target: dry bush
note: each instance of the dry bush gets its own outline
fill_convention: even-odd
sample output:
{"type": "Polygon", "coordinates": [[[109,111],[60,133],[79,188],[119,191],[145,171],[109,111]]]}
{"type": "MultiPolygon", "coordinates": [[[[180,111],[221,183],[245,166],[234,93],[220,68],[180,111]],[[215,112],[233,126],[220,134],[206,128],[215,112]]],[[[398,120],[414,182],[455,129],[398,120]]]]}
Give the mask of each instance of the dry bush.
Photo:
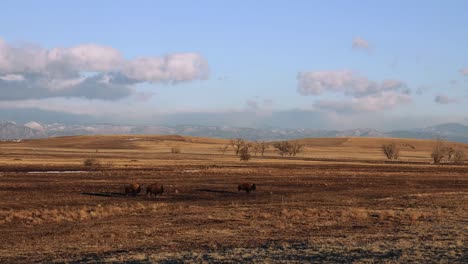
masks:
{"type": "Polygon", "coordinates": [[[465,154],[463,150],[459,148],[455,150],[453,156],[453,162],[457,164],[463,164],[465,160],[465,154]]]}
{"type": "Polygon", "coordinates": [[[389,143],[391,144],[383,144],[382,146],[382,150],[388,159],[393,160],[397,160],[399,157],[400,148],[394,143],[389,143]]]}
{"type": "Polygon", "coordinates": [[[240,156],[240,160],[243,161],[247,161],[251,159],[250,151],[249,149],[249,145],[244,145],[240,150],[239,152],[240,156]]]}
{"type": "Polygon", "coordinates": [[[100,163],[97,159],[93,158],[87,158],[83,161],[83,165],[89,167],[99,166],[100,164],[100,163]]]}
{"type": "Polygon", "coordinates": [[[172,147],[171,150],[172,155],[173,154],[177,154],[181,153],[181,149],[178,147],[172,147]]]}
{"type": "Polygon", "coordinates": [[[437,139],[432,149],[431,157],[433,160],[434,164],[440,164],[447,154],[447,148],[445,143],[446,142],[440,139],[437,139]]]}

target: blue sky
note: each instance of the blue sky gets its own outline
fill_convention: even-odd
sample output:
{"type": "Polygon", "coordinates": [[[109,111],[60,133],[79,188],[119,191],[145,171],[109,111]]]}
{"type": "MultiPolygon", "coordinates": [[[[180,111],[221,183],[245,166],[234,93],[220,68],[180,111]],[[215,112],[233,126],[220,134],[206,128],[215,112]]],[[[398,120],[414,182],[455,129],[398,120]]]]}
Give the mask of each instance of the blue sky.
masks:
{"type": "Polygon", "coordinates": [[[0,6],[0,38],[4,43],[3,55],[11,59],[0,65],[0,92],[6,96],[0,96],[0,108],[4,111],[15,108],[28,108],[98,117],[117,123],[176,123],[170,116],[195,113],[204,118],[177,118],[177,122],[228,125],[254,126],[265,125],[323,128],[373,127],[385,130],[430,125],[447,121],[468,123],[468,66],[467,1],[344,1],[60,1],[1,1],[0,6]],[[146,65],[133,66],[133,75],[122,69],[138,58],[162,58],[172,54],[192,54],[181,58],[188,64],[206,62],[207,67],[183,69],[162,65],[167,76],[162,78],[146,65]],[[59,76],[47,66],[30,67],[18,58],[32,57],[61,48],[61,63],[84,76],[96,76],[96,81],[59,76]],[[92,59],[69,58],[75,47],[89,44],[110,48],[121,53],[121,61],[99,59],[100,54],[107,51],[87,46],[79,50],[96,55],[92,59]],[[128,81],[94,89],[93,84],[99,85],[108,72],[123,74],[128,81]],[[297,123],[272,121],[278,112],[289,114],[297,123]],[[66,81],[74,86],[56,85],[66,81]],[[218,116],[226,113],[222,123],[218,116]],[[240,122],[245,113],[250,117],[240,122]],[[239,113],[239,117],[233,118],[231,113],[239,113]],[[111,67],[112,63],[126,66],[111,67]],[[77,82],[88,81],[85,86],[77,82]]]}

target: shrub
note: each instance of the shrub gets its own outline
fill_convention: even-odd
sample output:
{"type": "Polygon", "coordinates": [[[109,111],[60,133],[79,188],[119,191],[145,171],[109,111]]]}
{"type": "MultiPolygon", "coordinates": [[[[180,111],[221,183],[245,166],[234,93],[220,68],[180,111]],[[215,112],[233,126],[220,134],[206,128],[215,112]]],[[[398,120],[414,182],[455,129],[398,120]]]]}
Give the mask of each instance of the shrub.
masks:
{"type": "Polygon", "coordinates": [[[83,161],[83,165],[88,167],[97,166],[99,165],[99,161],[97,159],[93,158],[88,158],[83,161]]]}
{"type": "Polygon", "coordinates": [[[399,156],[399,152],[400,150],[398,146],[394,143],[389,143],[391,144],[383,144],[382,146],[382,150],[388,159],[393,160],[397,160],[399,156]]]}
{"type": "Polygon", "coordinates": [[[240,160],[242,161],[246,161],[250,160],[251,157],[249,149],[249,145],[244,145],[240,150],[239,152],[240,156],[240,160]]]}
{"type": "Polygon", "coordinates": [[[178,147],[172,147],[171,149],[171,153],[176,154],[177,154],[181,153],[181,149],[178,147]]]}
{"type": "Polygon", "coordinates": [[[440,139],[437,139],[432,149],[431,157],[433,160],[434,164],[440,164],[447,154],[447,148],[444,141],[440,139]]]}

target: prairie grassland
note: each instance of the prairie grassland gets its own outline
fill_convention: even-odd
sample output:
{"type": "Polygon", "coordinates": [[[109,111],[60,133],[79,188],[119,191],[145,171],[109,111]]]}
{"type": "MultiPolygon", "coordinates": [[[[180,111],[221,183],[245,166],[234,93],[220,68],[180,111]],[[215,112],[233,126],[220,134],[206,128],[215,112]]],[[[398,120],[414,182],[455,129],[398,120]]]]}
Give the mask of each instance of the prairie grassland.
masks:
{"type": "Polygon", "coordinates": [[[40,140],[29,140],[19,143],[0,143],[0,263],[58,262],[135,262],[140,263],[163,262],[350,262],[367,263],[380,262],[463,263],[468,261],[468,166],[429,165],[432,141],[417,140],[340,138],[336,139],[304,139],[305,152],[296,157],[280,157],[270,148],[263,157],[258,156],[247,162],[240,162],[230,149],[224,156],[219,150],[227,140],[172,136],[131,136],[70,137],[40,140]],[[85,195],[81,193],[122,193],[124,184],[135,181],[147,186],[156,181],[164,184],[166,192],[160,197],[147,197],[141,193],[137,197],[85,195]],[[392,141],[409,146],[402,151],[402,163],[387,163],[380,149],[382,143],[392,141]],[[248,194],[236,190],[240,182],[256,182],[258,191],[248,194]],[[98,166],[84,166],[83,162],[87,157],[100,161],[98,166]],[[182,153],[170,153],[173,147],[179,148],[182,153]]]}

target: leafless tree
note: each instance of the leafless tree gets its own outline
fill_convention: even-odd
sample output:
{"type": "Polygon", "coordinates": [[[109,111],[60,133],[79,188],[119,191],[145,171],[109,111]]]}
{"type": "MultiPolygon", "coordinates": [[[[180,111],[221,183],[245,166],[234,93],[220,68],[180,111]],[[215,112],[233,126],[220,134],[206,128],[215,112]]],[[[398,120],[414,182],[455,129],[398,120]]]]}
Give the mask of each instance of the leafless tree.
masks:
{"type": "Polygon", "coordinates": [[[236,155],[239,155],[240,151],[242,148],[246,143],[244,139],[240,138],[235,138],[237,139],[231,139],[230,141],[230,145],[234,150],[236,155]]]}
{"type": "Polygon", "coordinates": [[[243,161],[247,161],[251,159],[250,151],[251,145],[249,144],[244,144],[241,148],[239,152],[240,156],[240,160],[243,161]]]}
{"type": "Polygon", "coordinates": [[[269,146],[268,143],[264,142],[266,141],[262,141],[258,143],[259,149],[260,152],[263,157],[264,155],[264,154],[267,148],[268,150],[269,146]]]}
{"type": "Polygon", "coordinates": [[[255,156],[257,156],[257,153],[260,152],[260,143],[256,141],[252,143],[252,148],[251,148],[253,153],[254,153],[255,156]]]}
{"type": "Polygon", "coordinates": [[[283,156],[289,154],[289,148],[290,143],[287,141],[280,141],[282,142],[277,142],[273,144],[273,146],[280,155],[283,156]]]}
{"type": "Polygon", "coordinates": [[[290,156],[295,156],[299,153],[303,151],[304,145],[302,144],[300,144],[296,142],[297,143],[291,143],[290,146],[289,152],[290,156]]]}
{"type": "Polygon", "coordinates": [[[388,159],[395,160],[397,160],[399,157],[400,148],[394,143],[389,143],[391,144],[383,144],[382,146],[382,150],[388,159]]]}
{"type": "Polygon", "coordinates": [[[447,148],[444,140],[440,139],[437,139],[432,149],[431,157],[433,160],[434,164],[440,164],[447,154],[447,148]]]}

